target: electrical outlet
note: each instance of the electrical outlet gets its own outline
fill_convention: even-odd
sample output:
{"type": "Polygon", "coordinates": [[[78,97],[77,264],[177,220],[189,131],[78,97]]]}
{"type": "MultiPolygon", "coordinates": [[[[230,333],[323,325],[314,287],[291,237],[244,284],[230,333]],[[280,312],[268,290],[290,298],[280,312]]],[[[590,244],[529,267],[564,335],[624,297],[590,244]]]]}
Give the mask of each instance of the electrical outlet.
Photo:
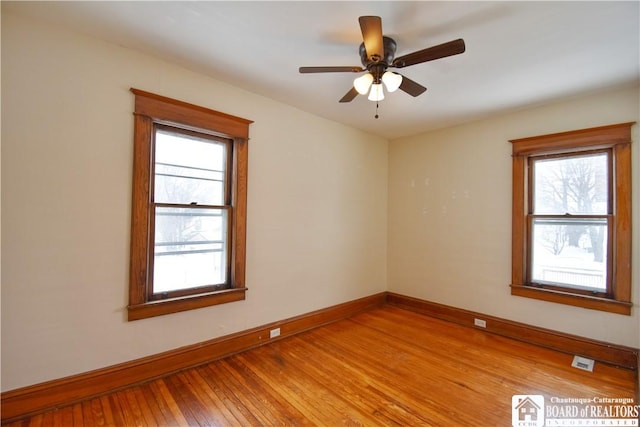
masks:
{"type": "Polygon", "coordinates": [[[486,328],[486,321],[484,320],[475,318],[474,321],[474,325],[478,327],[485,328],[486,328]]]}
{"type": "Polygon", "coordinates": [[[274,338],[280,336],[280,328],[277,328],[270,330],[270,338],[274,338]]]}

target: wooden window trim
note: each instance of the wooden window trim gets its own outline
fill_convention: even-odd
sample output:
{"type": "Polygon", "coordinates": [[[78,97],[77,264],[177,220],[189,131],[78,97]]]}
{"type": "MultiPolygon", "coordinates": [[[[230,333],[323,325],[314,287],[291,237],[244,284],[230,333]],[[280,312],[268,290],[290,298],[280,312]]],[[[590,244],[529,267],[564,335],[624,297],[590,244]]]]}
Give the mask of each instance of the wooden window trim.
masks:
{"type": "Polygon", "coordinates": [[[248,129],[252,121],[132,88],[131,92],[135,95],[134,128],[134,144],[130,276],[128,320],[135,320],[245,299],[246,235],[248,153],[248,129]],[[197,131],[205,131],[233,141],[231,188],[231,204],[234,218],[230,232],[231,238],[231,267],[230,288],[188,296],[152,301],[148,299],[148,287],[150,274],[148,258],[153,246],[150,237],[150,185],[152,181],[151,142],[155,124],[165,124],[197,131]]]}
{"type": "Polygon", "coordinates": [[[631,126],[636,122],[618,124],[512,140],[513,165],[512,176],[513,183],[512,194],[512,269],[511,294],[514,295],[626,315],[631,315],[631,245],[632,241],[631,224],[631,126]],[[612,254],[613,261],[611,297],[605,298],[586,295],[565,290],[537,287],[527,283],[528,243],[528,223],[527,219],[529,186],[528,177],[528,158],[533,156],[597,150],[610,148],[613,158],[613,219],[612,254]]]}

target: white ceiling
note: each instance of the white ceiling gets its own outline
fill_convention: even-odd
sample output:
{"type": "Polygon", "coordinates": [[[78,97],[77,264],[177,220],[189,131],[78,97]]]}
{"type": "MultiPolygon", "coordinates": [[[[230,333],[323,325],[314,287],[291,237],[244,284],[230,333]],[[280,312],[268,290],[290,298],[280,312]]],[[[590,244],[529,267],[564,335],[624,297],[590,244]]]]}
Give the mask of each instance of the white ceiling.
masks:
{"type": "Polygon", "coordinates": [[[616,2],[521,2],[341,1],[323,2],[223,1],[47,2],[2,2],[2,8],[59,24],[123,46],[142,51],[220,80],[321,116],[392,139],[481,118],[510,109],[518,109],[640,80],[640,5],[638,1],[616,2]],[[466,50],[463,54],[405,68],[400,72],[428,88],[427,92],[416,98],[400,91],[388,95],[379,105],[380,119],[374,119],[376,104],[359,95],[352,103],[338,103],[358,75],[350,73],[298,74],[298,66],[335,65],[361,65],[357,50],[362,40],[358,20],[361,15],[381,15],[384,34],[395,39],[398,45],[397,56],[459,38],[465,39],[466,50]]]}

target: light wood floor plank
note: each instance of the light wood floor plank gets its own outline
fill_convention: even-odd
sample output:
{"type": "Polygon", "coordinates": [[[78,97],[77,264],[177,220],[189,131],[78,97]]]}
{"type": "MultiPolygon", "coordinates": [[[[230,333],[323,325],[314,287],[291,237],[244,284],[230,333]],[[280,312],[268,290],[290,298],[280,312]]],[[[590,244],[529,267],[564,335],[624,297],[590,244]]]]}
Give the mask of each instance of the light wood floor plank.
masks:
{"type": "MultiPolygon", "coordinates": [[[[124,420],[124,425],[131,426],[145,426],[147,425],[142,415],[142,413],[137,403],[136,399],[132,399],[130,394],[126,390],[122,391],[119,391],[115,393],[117,399],[119,403],[124,420]]],[[[82,424],[73,424],[77,426],[82,424]]]]}
{"type": "Polygon", "coordinates": [[[321,351],[314,343],[302,338],[295,339],[296,350],[294,363],[302,363],[312,360],[316,363],[307,363],[307,372],[328,388],[332,390],[339,396],[362,411],[372,414],[379,422],[391,425],[414,425],[418,423],[426,423],[426,419],[401,402],[396,402],[380,388],[372,387],[370,382],[360,376],[352,375],[336,376],[332,373],[326,371],[323,367],[333,364],[345,370],[350,370],[349,366],[330,353],[321,351]],[[386,402],[381,406],[379,402],[386,402]]]}
{"type": "Polygon", "coordinates": [[[39,414],[26,421],[23,425],[31,427],[41,427],[43,422],[43,414],[39,414]]]}
{"type": "MultiPolygon", "coordinates": [[[[356,332],[348,321],[341,324],[330,325],[326,328],[312,332],[316,344],[326,350],[340,355],[348,370],[355,376],[362,376],[371,386],[383,391],[389,399],[407,406],[421,409],[429,425],[442,425],[456,418],[461,425],[473,425],[471,417],[466,410],[457,411],[461,391],[457,388],[452,392],[449,388],[443,387],[442,375],[442,367],[429,366],[429,371],[425,372],[416,366],[416,361],[404,350],[391,348],[386,338],[381,340],[370,340],[365,329],[358,329],[357,336],[352,335],[356,332]],[[386,352],[394,352],[400,360],[389,363],[390,355],[386,352]]],[[[462,372],[451,373],[457,379],[462,372]]]]}
{"type": "Polygon", "coordinates": [[[91,406],[91,401],[85,401],[81,403],[83,418],[83,423],[86,424],[97,425],[95,426],[103,425],[103,423],[100,419],[95,417],[91,406]]]}
{"type": "Polygon", "coordinates": [[[193,369],[185,372],[189,377],[196,393],[201,396],[203,403],[211,414],[215,416],[214,425],[221,426],[230,425],[236,422],[236,419],[233,415],[227,408],[219,395],[207,382],[202,376],[199,369],[193,369]]]}
{"type": "Polygon", "coordinates": [[[143,417],[148,425],[165,425],[168,423],[158,405],[158,400],[152,395],[145,391],[149,390],[148,383],[139,387],[136,387],[131,389],[138,404],[140,406],[143,417]]]}
{"type": "Polygon", "coordinates": [[[105,426],[115,426],[116,423],[113,411],[110,404],[108,396],[102,396],[97,398],[93,399],[94,401],[98,401],[101,407],[105,426]]]}
{"type": "Polygon", "coordinates": [[[309,373],[309,364],[315,363],[312,359],[301,363],[295,363],[290,352],[296,350],[291,348],[293,343],[289,340],[275,345],[265,353],[257,352],[251,356],[255,358],[249,361],[248,365],[255,366],[257,360],[261,360],[266,376],[270,373],[278,372],[267,377],[269,382],[278,384],[279,389],[282,394],[296,393],[306,410],[311,409],[316,417],[316,411],[324,413],[324,416],[342,416],[346,422],[355,425],[366,425],[370,424],[371,417],[365,412],[360,411],[356,406],[348,402],[346,398],[337,394],[331,385],[321,381],[309,373]],[[315,390],[315,393],[308,393],[307,390],[315,390]]]}
{"type": "Polygon", "coordinates": [[[151,394],[150,398],[155,398],[159,407],[164,417],[167,421],[169,425],[183,426],[189,424],[183,414],[171,393],[168,389],[164,380],[161,379],[150,382],[149,386],[151,394]]]}
{"type": "Polygon", "coordinates": [[[259,408],[255,406],[252,399],[252,394],[261,392],[259,387],[254,390],[244,389],[231,372],[227,360],[224,360],[216,365],[216,375],[220,381],[226,397],[225,402],[236,418],[242,425],[262,425],[263,414],[269,409],[260,404],[259,408]]]}
{"type": "Polygon", "coordinates": [[[254,397],[254,403],[264,419],[264,425],[291,425],[300,426],[313,425],[302,413],[288,403],[286,399],[279,392],[276,385],[263,381],[239,358],[230,358],[226,361],[235,378],[244,383],[244,390],[237,394],[239,398],[248,394],[254,397]]]}
{"type": "MultiPolygon", "coordinates": [[[[283,362],[276,356],[275,361],[271,358],[267,358],[263,353],[264,348],[259,348],[254,352],[249,352],[234,356],[240,360],[240,362],[250,366],[252,370],[261,381],[272,385],[283,399],[291,406],[304,415],[312,425],[320,425],[324,417],[336,417],[335,409],[330,407],[323,407],[319,406],[320,396],[325,390],[318,390],[311,388],[306,389],[304,385],[305,379],[295,378],[288,376],[286,372],[282,367],[283,362]],[[318,394],[318,399],[311,403],[305,398],[305,394],[309,393],[318,394]]],[[[274,343],[276,347],[272,347],[266,350],[272,354],[278,352],[277,347],[278,343],[274,343]]]]}
{"type": "MultiPolygon", "coordinates": [[[[42,420],[42,426],[47,427],[53,426],[53,421],[54,411],[50,411],[50,412],[45,413],[42,420]]],[[[71,410],[71,408],[68,409],[71,410]]],[[[72,424],[72,419],[71,422],[72,424]]]]}
{"type": "MultiPolygon", "coordinates": [[[[82,407],[82,403],[77,403],[73,405],[73,425],[85,425],[85,421],[83,412],[82,407]]],[[[89,419],[85,420],[87,421],[86,425],[91,425],[92,420],[89,419]]]]}

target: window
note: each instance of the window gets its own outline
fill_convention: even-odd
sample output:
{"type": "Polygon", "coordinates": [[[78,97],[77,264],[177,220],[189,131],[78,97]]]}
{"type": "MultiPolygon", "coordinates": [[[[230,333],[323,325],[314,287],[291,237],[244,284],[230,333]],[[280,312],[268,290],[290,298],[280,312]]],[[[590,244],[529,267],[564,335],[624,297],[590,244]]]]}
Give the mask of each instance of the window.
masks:
{"type": "Polygon", "coordinates": [[[631,129],[633,122],[522,139],[511,140],[513,152],[512,271],[511,294],[521,296],[629,315],[631,308],[631,129]]]}
{"type": "Polygon", "coordinates": [[[229,258],[228,220],[231,208],[227,157],[231,151],[230,142],[205,134],[189,132],[163,125],[155,125],[153,136],[154,157],[153,190],[151,205],[151,219],[154,223],[153,230],[154,253],[153,260],[153,274],[148,291],[150,301],[186,294],[194,294],[227,286],[229,258]]]}
{"type": "Polygon", "coordinates": [[[250,121],[131,88],[135,96],[134,155],[130,281],[128,319],[134,320],[245,299],[245,263],[247,152],[248,129],[250,121]]]}

